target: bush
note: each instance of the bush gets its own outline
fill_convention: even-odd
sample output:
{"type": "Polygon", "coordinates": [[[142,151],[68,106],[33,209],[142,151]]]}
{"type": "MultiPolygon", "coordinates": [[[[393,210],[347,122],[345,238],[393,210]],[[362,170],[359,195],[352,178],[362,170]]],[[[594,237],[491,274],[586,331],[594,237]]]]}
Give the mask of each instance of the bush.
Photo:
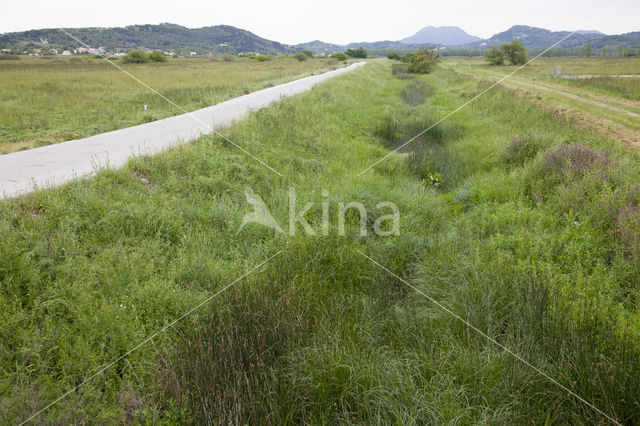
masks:
{"type": "Polygon", "coordinates": [[[308,60],[309,58],[307,55],[301,52],[299,52],[294,55],[294,58],[301,62],[308,60]]]}
{"type": "Polygon", "coordinates": [[[501,45],[501,49],[513,65],[523,64],[527,63],[528,59],[525,48],[522,43],[514,39],[511,43],[505,43],[501,45]]]}
{"type": "Polygon", "coordinates": [[[525,162],[534,158],[543,146],[542,142],[537,138],[527,135],[520,135],[520,136],[512,138],[509,144],[501,153],[503,161],[508,164],[523,165],[525,162]]]}
{"type": "Polygon", "coordinates": [[[504,58],[505,60],[504,51],[494,45],[484,52],[484,58],[492,65],[500,65],[504,64],[504,58]]]}
{"type": "Polygon", "coordinates": [[[367,52],[364,48],[360,47],[356,49],[349,49],[344,53],[348,56],[354,58],[367,58],[367,52]]]}
{"type": "Polygon", "coordinates": [[[149,54],[148,57],[151,62],[167,62],[167,58],[162,51],[154,51],[149,54]]]}
{"type": "Polygon", "coordinates": [[[235,57],[231,54],[227,53],[222,56],[222,60],[225,62],[231,62],[235,60],[235,57]]]}
{"type": "Polygon", "coordinates": [[[309,58],[313,58],[314,56],[314,52],[308,49],[306,49],[299,52],[305,55],[309,58]]]}
{"type": "Polygon", "coordinates": [[[391,52],[387,54],[387,58],[391,60],[400,60],[403,58],[396,52],[391,52]]]}
{"type": "Polygon", "coordinates": [[[269,55],[262,55],[255,57],[255,59],[260,62],[264,62],[273,59],[273,56],[269,55]]]}
{"type": "Polygon", "coordinates": [[[413,77],[409,71],[408,68],[407,64],[393,64],[392,67],[392,74],[396,76],[397,78],[402,79],[409,79],[413,78],[413,77]]]}
{"type": "Polygon", "coordinates": [[[19,55],[11,54],[0,54],[0,60],[20,60],[20,59],[19,55]]]}
{"type": "Polygon", "coordinates": [[[426,74],[431,72],[435,67],[439,57],[439,54],[433,52],[427,49],[423,49],[417,51],[412,55],[408,65],[408,69],[410,72],[417,73],[426,74]]]}
{"type": "Polygon", "coordinates": [[[349,58],[348,57],[345,53],[339,52],[331,55],[330,57],[338,60],[339,61],[345,61],[349,58]]]}
{"type": "Polygon", "coordinates": [[[122,59],[122,63],[148,63],[150,60],[148,55],[144,51],[140,50],[132,50],[126,54],[122,59]]]}
{"type": "Polygon", "coordinates": [[[179,58],[179,55],[175,53],[172,55],[172,58],[176,59],[174,58],[179,58]]]}
{"type": "Polygon", "coordinates": [[[415,54],[415,52],[409,52],[404,55],[401,57],[402,62],[407,63],[411,62],[411,61],[415,54]]]}

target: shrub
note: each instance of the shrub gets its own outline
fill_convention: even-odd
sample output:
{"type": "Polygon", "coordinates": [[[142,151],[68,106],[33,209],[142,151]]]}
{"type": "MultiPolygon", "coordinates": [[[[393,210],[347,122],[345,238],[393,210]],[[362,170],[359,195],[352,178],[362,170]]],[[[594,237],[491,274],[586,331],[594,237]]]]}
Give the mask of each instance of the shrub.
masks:
{"type": "Polygon", "coordinates": [[[527,63],[528,59],[525,48],[522,43],[514,39],[511,43],[505,43],[501,45],[501,49],[513,65],[523,64],[527,63]]]}
{"type": "Polygon", "coordinates": [[[294,55],[294,58],[301,62],[308,60],[309,58],[307,55],[301,52],[299,52],[294,55]]]}
{"type": "Polygon", "coordinates": [[[11,54],[0,54],[0,60],[20,60],[20,59],[19,55],[11,54]]]}
{"type": "Polygon", "coordinates": [[[619,211],[617,219],[616,228],[617,233],[626,251],[626,254],[631,257],[634,262],[640,263],[640,206],[629,204],[619,211]]]}
{"type": "Polygon", "coordinates": [[[494,45],[484,52],[484,58],[492,65],[500,65],[504,64],[505,57],[504,55],[504,51],[494,45]]]}
{"type": "Polygon", "coordinates": [[[356,49],[347,49],[345,52],[346,55],[353,58],[367,58],[367,52],[364,48],[360,47],[356,49]]]}
{"type": "Polygon", "coordinates": [[[542,142],[537,138],[527,135],[522,135],[512,138],[510,142],[505,149],[501,152],[501,156],[504,162],[508,164],[523,165],[525,162],[534,158],[542,147],[542,142]]]}
{"type": "Polygon", "coordinates": [[[255,58],[257,61],[262,62],[268,61],[274,58],[270,55],[260,55],[255,58]]]}
{"type": "Polygon", "coordinates": [[[387,58],[391,60],[400,60],[403,58],[396,52],[391,52],[387,54],[387,58]]]}
{"type": "Polygon", "coordinates": [[[345,53],[339,52],[331,55],[330,57],[338,60],[339,61],[345,61],[349,58],[348,57],[345,53]]]}
{"type": "Polygon", "coordinates": [[[427,49],[417,50],[412,56],[408,64],[408,68],[409,72],[425,74],[432,72],[431,71],[435,68],[439,55],[427,49]]]}
{"type": "Polygon", "coordinates": [[[176,59],[174,58],[179,58],[179,55],[175,53],[172,55],[172,58],[176,59]]]}
{"type": "Polygon", "coordinates": [[[421,81],[413,81],[405,87],[402,90],[400,94],[404,101],[411,106],[415,106],[419,105],[424,104],[428,93],[432,92],[432,88],[427,84],[421,81]]]}
{"type": "Polygon", "coordinates": [[[392,74],[396,76],[397,78],[402,79],[409,79],[413,78],[413,77],[409,71],[408,68],[407,64],[393,64],[392,67],[392,74]]]}
{"type": "Polygon", "coordinates": [[[235,57],[231,54],[227,53],[222,56],[222,60],[225,62],[231,62],[235,60],[235,57]]]}
{"type": "Polygon", "coordinates": [[[167,62],[167,58],[162,51],[154,51],[149,54],[148,57],[151,62],[167,62]]]}
{"type": "Polygon", "coordinates": [[[314,56],[314,52],[308,49],[306,49],[299,52],[305,55],[309,58],[313,58],[314,56]]]}
{"type": "MultiPolygon", "coordinates": [[[[611,171],[613,164],[608,151],[597,151],[578,143],[569,145],[561,145],[544,153],[533,163],[526,176],[528,192],[534,201],[538,202],[546,200],[555,195],[555,189],[562,185],[571,185],[575,187],[584,179],[589,177],[589,181],[580,192],[595,194],[599,186],[611,183],[611,171]]],[[[569,207],[579,207],[580,202],[574,195],[572,203],[564,203],[569,207]]]]}
{"type": "Polygon", "coordinates": [[[122,63],[148,63],[150,60],[148,55],[144,51],[140,50],[130,50],[122,59],[122,63]]]}
{"type": "Polygon", "coordinates": [[[402,56],[401,60],[403,61],[401,62],[407,63],[411,62],[411,61],[415,54],[415,52],[407,52],[406,54],[402,56]]]}

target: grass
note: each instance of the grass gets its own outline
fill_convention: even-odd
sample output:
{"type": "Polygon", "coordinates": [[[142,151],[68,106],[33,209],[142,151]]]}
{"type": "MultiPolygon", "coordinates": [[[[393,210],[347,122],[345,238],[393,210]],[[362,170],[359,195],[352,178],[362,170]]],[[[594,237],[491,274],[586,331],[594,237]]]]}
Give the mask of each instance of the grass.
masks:
{"type": "Polygon", "coordinates": [[[393,76],[388,61],[378,61],[250,116],[227,131],[233,140],[251,141],[254,153],[284,173],[284,179],[246,158],[222,140],[211,136],[156,156],[133,159],[123,169],[0,203],[0,236],[9,243],[0,246],[1,400],[2,422],[19,422],[184,312],[281,249],[281,255],[39,416],[39,422],[238,423],[246,424],[319,423],[371,424],[480,423],[600,423],[606,419],[358,254],[363,251],[625,425],[637,423],[640,415],[638,282],[640,271],[636,254],[637,156],[499,88],[486,94],[416,143],[408,156],[392,156],[359,178],[356,174],[387,153],[394,143],[461,104],[483,86],[465,76],[442,68],[430,75],[406,79],[393,76]],[[295,186],[299,207],[314,202],[306,217],[313,228],[321,228],[323,199],[330,204],[331,234],[309,238],[299,226],[295,235],[286,236],[254,224],[236,234],[247,207],[243,192],[248,185],[261,196],[281,225],[287,216],[289,187],[295,186]],[[392,200],[402,212],[400,236],[358,235],[358,215],[347,216],[347,236],[336,235],[336,203],[360,200],[368,209],[367,229],[382,213],[374,205],[392,200]],[[425,88],[423,96],[406,96],[409,85],[425,88]],[[425,179],[424,171],[440,174],[440,185],[425,179]]]}
{"type": "MultiPolygon", "coordinates": [[[[93,135],[183,113],[156,95],[150,92],[103,59],[77,58],[23,58],[17,61],[0,61],[0,152],[5,153],[93,135]]],[[[188,111],[212,105],[221,101],[293,79],[330,69],[333,65],[324,60],[317,59],[301,62],[294,59],[281,59],[263,62],[240,58],[230,61],[203,59],[171,59],[166,63],[140,64],[118,64],[188,111]]]]}
{"type": "MultiPolygon", "coordinates": [[[[640,100],[640,79],[608,77],[612,75],[630,75],[637,74],[640,67],[640,58],[636,57],[614,58],[593,57],[589,58],[550,58],[542,57],[536,59],[527,66],[519,71],[514,77],[518,79],[533,82],[550,82],[562,86],[561,89],[571,91],[572,88],[583,89],[592,93],[633,100],[640,100]],[[570,79],[554,78],[557,66],[561,69],[563,75],[595,75],[600,77],[589,79],[570,79]]],[[[497,67],[491,66],[482,59],[478,58],[456,58],[444,60],[458,70],[480,74],[490,75],[494,74],[505,75],[516,70],[516,66],[509,65],[497,67]]]]}
{"type": "Polygon", "coordinates": [[[598,78],[582,79],[569,79],[561,83],[575,87],[608,95],[632,100],[636,101],[640,101],[640,79],[636,78],[625,78],[599,77],[598,78]]]}

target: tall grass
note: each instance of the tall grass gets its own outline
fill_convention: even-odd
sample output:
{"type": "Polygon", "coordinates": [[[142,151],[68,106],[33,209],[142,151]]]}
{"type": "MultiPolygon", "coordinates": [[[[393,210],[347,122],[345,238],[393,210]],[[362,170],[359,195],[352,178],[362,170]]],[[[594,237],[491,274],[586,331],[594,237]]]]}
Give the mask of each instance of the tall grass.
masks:
{"type": "Polygon", "coordinates": [[[40,415],[41,422],[236,423],[459,424],[600,424],[605,418],[360,255],[361,250],[623,424],[637,424],[640,414],[638,271],[631,243],[635,242],[637,158],[504,90],[493,90],[420,138],[409,156],[392,156],[360,177],[355,176],[407,136],[428,127],[445,111],[464,102],[456,93],[470,81],[442,70],[409,80],[396,79],[386,62],[375,63],[256,113],[226,131],[233,140],[250,142],[254,153],[285,174],[284,179],[251,162],[219,138],[209,136],[154,157],[136,158],[119,171],[102,171],[94,178],[0,203],[0,248],[2,377],[0,383],[2,421],[15,423],[33,412],[263,260],[282,248],[283,253],[201,309],[40,415]],[[335,227],[337,202],[361,201],[375,215],[377,202],[393,200],[401,211],[401,234],[393,237],[360,236],[358,215],[348,216],[346,236],[307,236],[299,226],[291,237],[254,224],[236,232],[248,208],[243,195],[247,185],[260,195],[280,224],[286,224],[289,185],[296,188],[299,206],[314,202],[306,217],[313,228],[321,226],[321,200],[331,201],[331,224],[335,227]],[[403,90],[417,80],[433,88],[424,104],[412,105],[403,99],[403,90]],[[426,184],[418,169],[441,174],[440,185],[426,184]],[[577,194],[590,195],[579,204],[577,194]]]}
{"type": "MultiPolygon", "coordinates": [[[[27,58],[19,61],[5,61],[0,64],[0,152],[7,152],[84,137],[167,117],[182,113],[155,94],[150,92],[110,64],[101,59],[57,58],[44,61],[38,58],[27,58]]],[[[301,63],[293,59],[284,59],[259,63],[248,59],[239,59],[233,62],[182,58],[159,64],[121,64],[122,67],[188,111],[208,106],[233,97],[329,68],[324,60],[312,60],[301,63]]]]}

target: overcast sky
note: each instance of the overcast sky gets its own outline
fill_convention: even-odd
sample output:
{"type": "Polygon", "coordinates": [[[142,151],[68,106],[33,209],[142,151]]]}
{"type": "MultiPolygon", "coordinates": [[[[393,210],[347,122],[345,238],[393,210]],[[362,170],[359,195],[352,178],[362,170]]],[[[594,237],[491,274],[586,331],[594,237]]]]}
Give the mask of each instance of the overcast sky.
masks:
{"type": "MultiPolygon", "coordinates": [[[[3,2],[0,15],[0,33],[52,27],[123,26],[137,24],[171,22],[192,28],[222,24],[233,25],[253,32],[262,37],[288,44],[292,44],[319,39],[323,41],[342,44],[361,41],[397,40],[411,35],[424,26],[456,25],[473,35],[487,38],[517,23],[557,30],[581,30],[583,24],[618,0],[532,0],[528,1],[496,0],[475,1],[469,0],[431,1],[420,0],[369,1],[357,0],[306,0],[302,1],[284,0],[203,0],[157,1],[113,0],[93,3],[85,0],[51,1],[31,0],[3,2]]],[[[586,27],[610,34],[616,34],[640,30],[640,0],[626,0],[586,27]]]]}

